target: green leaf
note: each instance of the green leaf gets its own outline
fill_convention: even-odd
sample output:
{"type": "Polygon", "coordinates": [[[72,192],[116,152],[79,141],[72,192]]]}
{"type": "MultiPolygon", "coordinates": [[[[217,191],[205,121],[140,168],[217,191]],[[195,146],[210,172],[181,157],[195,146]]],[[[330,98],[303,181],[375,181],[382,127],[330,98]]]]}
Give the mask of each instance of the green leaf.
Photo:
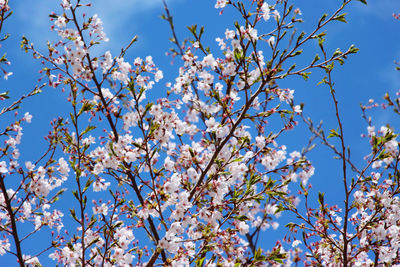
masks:
{"type": "Polygon", "coordinates": [[[382,160],[389,157],[389,156],[386,152],[385,150],[382,150],[377,157],[378,160],[382,160]]]}
{"type": "Polygon", "coordinates": [[[88,101],[85,101],[82,105],[82,106],[79,112],[78,111],[78,116],[82,114],[83,112],[90,111],[93,107],[94,105],[88,101]]]}
{"type": "Polygon", "coordinates": [[[366,5],[367,5],[367,1],[365,0],[356,0],[361,2],[366,5]]]}
{"type": "Polygon", "coordinates": [[[145,111],[143,113],[143,117],[147,114],[148,110],[149,112],[150,110],[153,105],[153,104],[154,103],[150,102],[146,104],[145,111]]]}
{"type": "Polygon", "coordinates": [[[97,220],[92,214],[92,216],[89,223],[87,227],[87,229],[91,228],[97,221],[97,220]]]}
{"type": "Polygon", "coordinates": [[[87,196],[85,195],[82,201],[84,209],[85,207],[86,209],[87,200],[87,196]]]}
{"type": "Polygon", "coordinates": [[[307,198],[308,194],[308,193],[302,182],[299,184],[301,189],[302,189],[304,196],[306,196],[307,198]]]}
{"type": "Polygon", "coordinates": [[[239,62],[243,57],[244,55],[242,51],[243,50],[239,50],[237,48],[234,52],[234,56],[236,60],[237,61],[239,62]]]}
{"type": "Polygon", "coordinates": [[[331,129],[330,131],[330,135],[329,133],[328,138],[336,137],[340,137],[340,136],[337,131],[338,130],[331,129]]]}
{"type": "Polygon", "coordinates": [[[345,18],[345,15],[348,13],[344,13],[339,15],[338,15],[333,18],[333,20],[337,20],[342,22],[347,23],[347,22],[345,18]]]}
{"type": "Polygon", "coordinates": [[[310,72],[303,72],[299,74],[305,79],[303,80],[306,80],[307,81],[309,77],[309,75],[312,73],[310,72]]]}
{"type": "Polygon", "coordinates": [[[82,136],[90,131],[97,128],[95,127],[97,126],[89,126],[91,125],[87,126],[87,128],[81,133],[81,137],[82,136]]]}
{"type": "Polygon", "coordinates": [[[85,191],[90,187],[93,182],[93,180],[89,178],[87,181],[83,190],[83,192],[87,192],[85,191]]]}
{"type": "Polygon", "coordinates": [[[299,55],[302,54],[303,50],[297,50],[297,51],[289,55],[289,57],[294,57],[299,55]]]}
{"type": "Polygon", "coordinates": [[[262,251],[260,247],[259,249],[257,249],[254,253],[254,261],[256,262],[265,261],[266,257],[265,259],[265,256],[262,255],[262,251]]]}
{"type": "Polygon", "coordinates": [[[197,36],[197,30],[196,32],[197,28],[197,25],[191,25],[193,26],[189,26],[187,27],[190,32],[195,36],[197,36]]]}
{"type": "Polygon", "coordinates": [[[75,114],[70,113],[70,117],[73,125],[77,124],[76,123],[76,121],[74,115],[75,114]]]}
{"type": "Polygon", "coordinates": [[[349,49],[348,48],[349,53],[356,53],[360,50],[358,48],[353,45],[351,45],[349,49]]]}
{"type": "Polygon", "coordinates": [[[246,216],[244,215],[240,215],[242,216],[238,216],[234,217],[235,219],[241,221],[246,221],[250,219],[246,216]]]}
{"type": "Polygon", "coordinates": [[[333,56],[334,57],[338,56],[343,54],[340,49],[341,48],[337,48],[334,53],[333,56]]]}
{"type": "Polygon", "coordinates": [[[203,266],[205,259],[205,257],[202,258],[197,260],[196,263],[196,267],[200,267],[203,266]]]}
{"type": "Polygon", "coordinates": [[[290,72],[296,67],[296,64],[293,64],[288,70],[287,72],[289,73],[290,72]]]}
{"type": "Polygon", "coordinates": [[[298,37],[296,42],[297,44],[304,38],[305,34],[305,33],[303,30],[298,37]]]}
{"type": "Polygon", "coordinates": [[[80,200],[80,199],[77,191],[75,190],[72,192],[75,197],[79,202],[80,200]]]}
{"type": "Polygon", "coordinates": [[[314,65],[319,59],[320,61],[320,56],[317,54],[316,54],[311,64],[312,65],[314,65]]]}
{"type": "Polygon", "coordinates": [[[204,27],[203,25],[200,29],[199,36],[199,40],[204,32],[204,27]]]}
{"type": "Polygon", "coordinates": [[[74,209],[70,209],[70,213],[72,218],[79,223],[80,222],[76,215],[76,213],[74,209]]]}
{"type": "Polygon", "coordinates": [[[318,39],[318,44],[321,49],[322,51],[323,49],[323,45],[325,41],[325,39],[321,37],[319,38],[318,39]]]}
{"type": "Polygon", "coordinates": [[[322,32],[316,35],[313,35],[312,38],[314,39],[318,39],[323,37],[326,36],[326,32],[322,32]]]}
{"type": "Polygon", "coordinates": [[[0,62],[4,62],[8,61],[6,57],[6,53],[5,52],[1,58],[0,57],[0,62]]]}
{"type": "Polygon", "coordinates": [[[24,36],[22,36],[21,45],[20,44],[21,49],[23,49],[26,53],[28,52],[28,48],[27,48],[29,40],[28,42],[28,39],[24,36]]]}
{"type": "Polygon", "coordinates": [[[318,201],[319,203],[323,208],[324,204],[324,193],[319,192],[318,197],[318,201]]]}
{"type": "Polygon", "coordinates": [[[326,14],[323,14],[318,23],[320,25],[324,20],[325,22],[326,17],[327,19],[328,14],[324,13],[326,14]]]}
{"type": "Polygon", "coordinates": [[[320,82],[319,81],[317,85],[323,84],[325,84],[323,83],[328,84],[327,78],[325,75],[322,80],[320,82]]]}

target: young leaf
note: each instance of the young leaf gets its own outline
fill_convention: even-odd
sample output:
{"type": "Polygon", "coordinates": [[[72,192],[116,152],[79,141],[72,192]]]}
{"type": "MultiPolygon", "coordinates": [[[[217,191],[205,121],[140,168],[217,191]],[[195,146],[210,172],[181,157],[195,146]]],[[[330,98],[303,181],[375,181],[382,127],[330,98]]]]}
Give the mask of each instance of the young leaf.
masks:
{"type": "Polygon", "coordinates": [[[337,131],[338,130],[331,129],[330,131],[330,135],[329,133],[328,138],[336,137],[340,137],[340,136],[337,131]]]}
{"type": "Polygon", "coordinates": [[[345,13],[338,15],[333,18],[333,20],[337,20],[342,22],[347,23],[346,19],[345,18],[346,13],[345,13]]]}

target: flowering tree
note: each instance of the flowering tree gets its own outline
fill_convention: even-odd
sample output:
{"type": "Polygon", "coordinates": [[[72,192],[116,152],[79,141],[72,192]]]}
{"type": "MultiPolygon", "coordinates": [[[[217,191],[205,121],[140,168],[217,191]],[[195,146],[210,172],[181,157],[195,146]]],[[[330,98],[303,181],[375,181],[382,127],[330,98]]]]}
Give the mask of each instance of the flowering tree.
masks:
{"type": "MultiPolygon", "coordinates": [[[[352,46],[345,50],[327,51],[324,45],[325,28],[328,24],[346,21],[344,10],[352,0],[339,1],[336,10],[319,18],[311,32],[295,32],[302,25],[301,11],[288,0],[267,1],[216,1],[215,6],[222,16],[225,9],[234,10],[240,19],[217,38],[218,48],[211,49],[203,42],[204,28],[188,27],[192,37],[180,43],[166,2],[164,19],[170,24],[173,46],[170,53],[178,67],[178,76],[170,82],[162,83],[163,72],[153,61],[152,57],[129,59],[125,57],[126,51],[137,41],[135,36],[116,56],[108,52],[96,54],[95,46],[108,41],[100,18],[96,15],[89,16],[91,4],[85,1],[61,0],[61,10],[50,15],[60,41],[48,44],[46,52],[39,50],[24,36],[20,46],[43,63],[41,71],[48,83],[35,86],[30,93],[9,104],[6,91],[0,94],[3,106],[0,116],[7,116],[25,100],[48,86],[67,92],[71,111],[68,118],[56,118],[51,123],[52,129],[47,137],[48,147],[39,159],[19,163],[22,126],[33,118],[28,112],[22,117],[17,114],[14,121],[0,130],[4,144],[1,149],[0,168],[1,255],[10,254],[15,256],[20,266],[40,266],[40,262],[49,257],[56,264],[67,266],[264,266],[301,262],[305,265],[356,266],[389,265],[400,264],[399,204],[399,151],[394,130],[387,126],[376,129],[366,112],[380,106],[372,102],[361,107],[367,124],[371,151],[361,168],[351,160],[347,147],[332,75],[335,65],[341,64],[359,49],[352,46]],[[302,113],[303,105],[294,103],[294,90],[280,88],[279,83],[287,77],[296,76],[308,79],[313,69],[324,70],[321,82],[329,88],[339,128],[327,134],[302,113]],[[306,155],[318,142],[332,150],[342,164],[341,180],[345,193],[344,204],[328,205],[320,192],[317,203],[310,203],[309,196],[317,193],[311,190],[308,181],[315,171],[306,155]],[[301,152],[291,151],[280,141],[282,136],[302,122],[309,128],[312,137],[301,152]],[[259,244],[261,236],[269,236],[265,229],[278,227],[278,218],[280,214],[297,217],[286,226],[291,231],[270,249],[259,244]],[[304,65],[293,64],[310,42],[317,42],[319,51],[304,65]],[[43,241],[34,251],[25,246],[26,240],[40,235],[43,241]],[[59,206],[57,201],[63,198],[70,199],[71,207],[59,206]],[[158,87],[157,99],[153,101],[154,87],[158,87]]],[[[7,0],[1,2],[1,27],[11,13],[7,0]]],[[[399,98],[386,95],[384,107],[390,106],[399,113],[399,98]]],[[[12,74],[4,67],[5,78],[12,74]]],[[[0,62],[8,63],[4,56],[0,62]]]]}

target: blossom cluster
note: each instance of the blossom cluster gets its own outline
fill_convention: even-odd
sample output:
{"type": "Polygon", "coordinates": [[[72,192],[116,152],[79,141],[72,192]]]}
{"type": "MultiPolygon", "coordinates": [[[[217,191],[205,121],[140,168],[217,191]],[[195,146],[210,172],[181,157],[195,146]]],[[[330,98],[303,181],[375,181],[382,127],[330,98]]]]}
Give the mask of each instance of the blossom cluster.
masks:
{"type": "MultiPolygon", "coordinates": [[[[217,0],[214,7],[221,10],[231,8],[239,13],[241,20],[220,34],[209,49],[201,39],[204,29],[198,32],[196,25],[188,28],[194,37],[183,43],[179,43],[167,5],[167,20],[170,24],[179,64],[175,78],[164,82],[164,73],[151,56],[128,59],[125,51],[136,42],[136,37],[118,54],[110,50],[98,52],[97,45],[108,41],[98,14],[87,17],[80,10],[91,6],[80,1],[61,0],[61,13],[51,13],[52,28],[60,40],[54,44],[48,43],[48,54],[40,52],[24,36],[21,47],[43,61],[42,73],[51,86],[63,92],[70,107],[69,119],[58,118],[51,123],[53,129],[46,138],[49,144],[48,149],[38,161],[19,163],[23,123],[32,121],[29,112],[0,132],[4,142],[0,157],[0,231],[4,233],[0,239],[0,256],[9,253],[16,255],[21,266],[39,264],[45,256],[57,264],[69,266],[152,266],[156,264],[168,266],[268,266],[280,263],[288,265],[302,261],[307,265],[348,266],[371,266],[375,263],[390,265],[397,264],[400,244],[398,182],[399,145],[394,130],[384,125],[378,131],[369,123],[367,135],[372,152],[365,157],[366,167],[359,170],[347,156],[342,131],[331,130],[331,135],[326,137],[322,129],[303,117],[303,106],[295,102],[295,89],[280,87],[280,80],[288,76],[308,77],[310,69],[324,69],[328,76],[321,81],[329,86],[339,115],[331,74],[335,61],[340,63],[356,50],[352,47],[346,52],[335,52],[329,58],[323,46],[323,27],[337,16],[352,0],[346,0],[331,18],[321,20],[311,35],[296,35],[293,25],[300,22],[301,11],[288,5],[289,1],[233,1],[217,0]],[[319,208],[310,205],[311,183],[315,168],[307,157],[315,139],[319,139],[342,160],[346,199],[344,207],[326,204],[322,193],[318,195],[319,208]],[[295,66],[288,60],[301,55],[304,43],[317,38],[324,55],[323,61],[316,57],[312,63],[304,67],[295,66]],[[282,227],[280,217],[290,211],[298,220],[287,225],[290,232],[270,248],[260,247],[259,238],[282,227]],[[300,151],[284,144],[284,139],[303,120],[313,135],[309,143],[300,151]],[[49,245],[34,255],[25,254],[21,246],[24,240],[45,230],[50,229],[49,245]],[[56,207],[61,196],[70,201],[69,212],[56,207]],[[357,177],[348,182],[346,169],[349,165],[357,177]],[[338,149],[326,138],[338,138],[342,148],[338,149]],[[20,228],[31,232],[23,236],[18,234],[20,228]],[[281,51],[283,41],[288,40],[289,47],[281,51]],[[293,31],[289,40],[286,34],[288,30],[293,31]],[[9,181],[17,176],[16,185],[9,181]]],[[[5,9],[8,1],[0,2],[0,8],[5,9]]],[[[12,104],[6,111],[14,110],[12,104]]]]}

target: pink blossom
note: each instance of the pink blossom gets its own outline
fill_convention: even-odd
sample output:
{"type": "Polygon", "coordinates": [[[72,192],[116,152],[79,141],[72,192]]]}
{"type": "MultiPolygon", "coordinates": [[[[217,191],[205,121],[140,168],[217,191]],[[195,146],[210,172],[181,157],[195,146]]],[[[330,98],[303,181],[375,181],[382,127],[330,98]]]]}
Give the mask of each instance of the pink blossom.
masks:
{"type": "Polygon", "coordinates": [[[224,8],[226,6],[227,2],[227,0],[217,0],[216,5],[215,3],[215,8],[224,8]]]}

